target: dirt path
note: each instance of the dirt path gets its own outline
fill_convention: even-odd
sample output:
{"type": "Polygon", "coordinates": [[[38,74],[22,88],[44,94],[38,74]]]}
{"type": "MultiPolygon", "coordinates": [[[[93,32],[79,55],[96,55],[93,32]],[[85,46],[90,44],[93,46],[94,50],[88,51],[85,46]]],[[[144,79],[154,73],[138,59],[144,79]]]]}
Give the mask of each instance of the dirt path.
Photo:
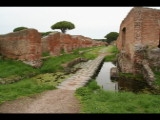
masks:
{"type": "Polygon", "coordinates": [[[76,91],[71,90],[67,90],[57,89],[55,90],[47,91],[37,95],[30,97],[26,97],[22,98],[12,101],[5,102],[4,104],[0,105],[0,113],[79,113],[80,109],[80,105],[78,100],[75,98],[74,93],[76,91]]]}
{"type": "MultiPolygon", "coordinates": [[[[80,104],[79,102],[74,95],[75,90],[55,89],[57,90],[55,90],[45,91],[45,92],[35,95],[31,97],[26,97],[20,98],[16,100],[10,101],[8,101],[0,105],[0,113],[80,113],[80,104]]],[[[99,50],[100,54],[110,55],[106,52],[108,48],[105,48],[100,51],[99,50]]]]}

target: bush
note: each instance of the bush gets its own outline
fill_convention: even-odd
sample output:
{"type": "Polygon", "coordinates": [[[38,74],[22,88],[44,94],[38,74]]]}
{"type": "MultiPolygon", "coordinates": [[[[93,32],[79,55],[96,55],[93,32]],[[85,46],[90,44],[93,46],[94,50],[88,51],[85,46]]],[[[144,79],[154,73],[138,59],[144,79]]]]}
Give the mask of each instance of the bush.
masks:
{"type": "Polygon", "coordinates": [[[27,27],[18,27],[14,29],[13,32],[22,31],[20,30],[29,29],[27,27]]]}

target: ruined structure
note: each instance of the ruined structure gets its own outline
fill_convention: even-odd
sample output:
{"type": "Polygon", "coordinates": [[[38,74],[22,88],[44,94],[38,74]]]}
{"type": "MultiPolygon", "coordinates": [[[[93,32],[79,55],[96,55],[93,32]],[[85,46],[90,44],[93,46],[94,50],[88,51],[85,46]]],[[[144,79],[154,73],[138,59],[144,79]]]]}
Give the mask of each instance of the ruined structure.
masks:
{"type": "Polygon", "coordinates": [[[64,34],[59,32],[53,32],[49,34],[49,35],[42,38],[41,39],[41,34],[35,29],[27,29],[19,31],[15,32],[12,32],[4,35],[0,35],[0,56],[2,56],[5,58],[9,58],[17,60],[20,60],[27,64],[28,64],[34,67],[40,67],[42,64],[41,58],[43,53],[47,52],[48,53],[52,56],[57,56],[62,54],[63,53],[70,53],[74,50],[78,48],[83,48],[88,47],[105,45],[105,43],[103,42],[93,40],[90,38],[79,35],[75,35],[73,36],[68,34],[64,34]]]}
{"type": "Polygon", "coordinates": [[[119,35],[118,39],[117,40],[117,46],[120,51],[119,55],[118,56],[118,67],[120,72],[126,73],[143,74],[146,80],[147,80],[150,85],[152,80],[154,80],[154,75],[152,71],[154,69],[159,70],[160,66],[160,10],[150,8],[140,7],[133,7],[126,17],[122,22],[120,26],[119,35]]]}
{"type": "Polygon", "coordinates": [[[49,35],[42,38],[42,51],[43,53],[47,52],[52,56],[56,56],[62,54],[63,52],[68,53],[69,53],[78,48],[83,48],[95,46],[100,46],[105,45],[105,42],[97,41],[93,40],[90,38],[79,35],[73,35],[65,34],[58,32],[52,32],[54,33],[50,33],[49,35]]]}
{"type": "Polygon", "coordinates": [[[34,29],[26,29],[24,30],[23,30],[6,34],[4,35],[0,35],[0,54],[5,57],[8,58],[19,60],[20,60],[30,65],[35,67],[39,67],[41,64],[40,57],[41,59],[41,37],[38,31],[34,29]]]}

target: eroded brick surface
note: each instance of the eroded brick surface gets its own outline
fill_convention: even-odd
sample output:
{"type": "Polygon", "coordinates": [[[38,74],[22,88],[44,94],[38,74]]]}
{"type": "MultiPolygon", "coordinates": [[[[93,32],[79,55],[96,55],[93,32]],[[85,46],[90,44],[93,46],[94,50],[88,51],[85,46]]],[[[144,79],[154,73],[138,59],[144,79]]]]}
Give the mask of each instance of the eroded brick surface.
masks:
{"type": "Polygon", "coordinates": [[[40,65],[41,51],[41,37],[37,30],[33,29],[26,29],[24,30],[23,30],[16,32],[9,33],[4,35],[0,35],[0,54],[8,58],[20,60],[25,61],[25,62],[34,66],[40,65]]]}

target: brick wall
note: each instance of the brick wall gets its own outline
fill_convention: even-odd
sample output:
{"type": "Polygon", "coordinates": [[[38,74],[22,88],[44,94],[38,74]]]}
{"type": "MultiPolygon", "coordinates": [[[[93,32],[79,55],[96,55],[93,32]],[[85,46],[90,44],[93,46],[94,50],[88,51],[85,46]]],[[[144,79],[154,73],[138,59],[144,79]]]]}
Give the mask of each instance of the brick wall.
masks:
{"type": "MultiPolygon", "coordinates": [[[[143,59],[146,59],[146,55],[145,50],[149,51],[152,49],[158,48],[157,47],[159,43],[160,33],[160,10],[149,8],[138,7],[134,7],[128,14],[124,20],[122,22],[120,26],[119,35],[119,36],[116,42],[118,48],[121,52],[120,53],[126,54],[123,56],[127,56],[126,60],[130,61],[130,65],[127,67],[130,69],[132,68],[134,72],[139,71],[138,69],[140,69],[138,66],[140,65],[143,59]]],[[[118,55],[121,57],[122,57],[122,55],[118,55]]],[[[125,72],[125,71],[126,70],[122,71],[125,72]]],[[[121,59],[123,58],[118,58],[121,59]]],[[[122,63],[118,63],[121,64],[122,64],[122,63]]],[[[125,66],[125,63],[123,63],[124,64],[125,66]]]]}
{"type": "Polygon", "coordinates": [[[23,30],[6,34],[4,35],[0,35],[0,54],[5,57],[13,59],[25,61],[25,62],[34,66],[39,66],[40,63],[39,59],[40,61],[41,56],[41,37],[38,31],[34,29],[26,29],[24,30],[23,30]],[[39,61],[39,62],[35,62],[38,61],[39,61]]]}

